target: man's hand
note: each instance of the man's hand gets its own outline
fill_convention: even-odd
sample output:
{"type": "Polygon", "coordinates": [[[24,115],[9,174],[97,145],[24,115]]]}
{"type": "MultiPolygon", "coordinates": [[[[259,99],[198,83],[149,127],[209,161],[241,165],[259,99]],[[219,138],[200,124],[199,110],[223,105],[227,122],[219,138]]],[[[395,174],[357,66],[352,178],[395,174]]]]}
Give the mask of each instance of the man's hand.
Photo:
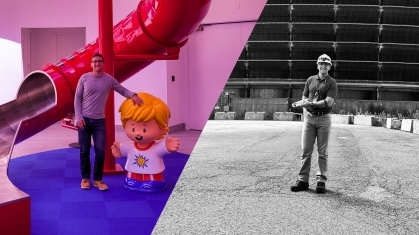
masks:
{"type": "Polygon", "coordinates": [[[111,145],[112,155],[116,158],[120,158],[121,156],[120,147],[120,143],[118,142],[114,142],[112,146],[111,145]]]}
{"type": "Polygon", "coordinates": [[[307,101],[309,100],[307,99],[302,99],[302,100],[292,103],[292,107],[300,107],[307,101]]]}
{"type": "Polygon", "coordinates": [[[84,120],[79,120],[81,121],[77,122],[76,126],[77,124],[77,128],[78,126],[80,129],[84,129],[84,127],[86,124],[84,120]]]}
{"type": "Polygon", "coordinates": [[[136,94],[131,97],[131,98],[133,102],[133,104],[137,105],[141,105],[143,104],[143,100],[136,94]]]}
{"type": "Polygon", "coordinates": [[[308,100],[301,100],[303,101],[301,105],[300,106],[307,109],[312,107],[311,106],[311,104],[313,103],[308,100]]]}
{"type": "Polygon", "coordinates": [[[179,139],[177,138],[173,138],[169,136],[168,136],[165,143],[166,147],[169,152],[174,152],[178,151],[179,147],[179,139]]]}

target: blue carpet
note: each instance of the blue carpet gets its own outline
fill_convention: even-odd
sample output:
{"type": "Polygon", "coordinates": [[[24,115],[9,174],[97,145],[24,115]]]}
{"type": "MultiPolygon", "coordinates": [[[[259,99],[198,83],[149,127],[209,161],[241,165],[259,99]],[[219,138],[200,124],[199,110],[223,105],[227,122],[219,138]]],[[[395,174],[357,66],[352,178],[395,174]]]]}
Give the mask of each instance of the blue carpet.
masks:
{"type": "MultiPolygon", "coordinates": [[[[178,153],[172,153],[164,157],[166,168],[164,172],[165,178],[168,188],[163,192],[156,194],[143,194],[130,191],[123,187],[125,175],[105,175],[103,179],[109,186],[109,191],[101,191],[94,187],[89,190],[80,189],[81,177],[79,159],[79,148],[67,148],[57,150],[28,155],[23,157],[12,159],[9,165],[8,172],[9,177],[13,184],[31,196],[31,231],[33,235],[94,235],[98,234],[103,235],[134,235],[151,234],[154,227],[180,175],[190,155],[178,153]]],[[[120,158],[115,161],[124,167],[126,158],[120,158]]],[[[93,165],[94,155],[93,148],[91,159],[93,165]]]]}

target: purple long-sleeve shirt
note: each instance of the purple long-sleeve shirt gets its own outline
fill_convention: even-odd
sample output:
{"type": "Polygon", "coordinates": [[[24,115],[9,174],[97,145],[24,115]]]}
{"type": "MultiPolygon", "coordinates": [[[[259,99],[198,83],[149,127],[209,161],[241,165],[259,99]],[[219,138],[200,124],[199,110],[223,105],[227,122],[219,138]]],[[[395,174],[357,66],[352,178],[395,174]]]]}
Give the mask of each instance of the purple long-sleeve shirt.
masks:
{"type": "Polygon", "coordinates": [[[104,73],[99,76],[95,76],[90,72],[82,75],[78,83],[76,90],[74,102],[75,117],[74,124],[75,125],[85,117],[93,119],[100,119],[105,117],[104,112],[107,98],[111,89],[115,90],[117,92],[123,96],[129,98],[136,94],[136,93],[129,90],[124,87],[114,78],[108,74],[104,73]]]}

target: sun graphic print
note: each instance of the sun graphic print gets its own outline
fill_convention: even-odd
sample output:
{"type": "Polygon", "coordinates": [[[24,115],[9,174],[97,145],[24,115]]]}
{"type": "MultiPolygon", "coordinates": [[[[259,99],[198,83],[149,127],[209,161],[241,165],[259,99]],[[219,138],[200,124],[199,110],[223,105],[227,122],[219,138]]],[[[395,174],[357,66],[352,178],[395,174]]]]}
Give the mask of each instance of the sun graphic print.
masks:
{"type": "Polygon", "coordinates": [[[143,168],[144,169],[145,167],[149,167],[147,165],[147,162],[150,160],[145,157],[146,156],[140,155],[136,156],[135,154],[135,161],[136,162],[132,163],[138,166],[143,168]]]}

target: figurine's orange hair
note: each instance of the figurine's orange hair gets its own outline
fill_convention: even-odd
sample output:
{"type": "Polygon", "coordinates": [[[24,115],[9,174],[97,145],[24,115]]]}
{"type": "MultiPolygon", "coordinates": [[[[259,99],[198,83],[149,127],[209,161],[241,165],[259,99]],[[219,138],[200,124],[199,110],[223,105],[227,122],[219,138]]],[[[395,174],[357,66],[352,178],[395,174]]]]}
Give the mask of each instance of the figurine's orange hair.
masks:
{"type": "Polygon", "coordinates": [[[160,129],[165,129],[164,134],[157,139],[162,139],[164,135],[170,131],[168,126],[168,122],[170,117],[170,111],[167,105],[160,99],[150,94],[142,92],[136,94],[145,102],[141,105],[135,105],[130,98],[126,99],[120,106],[119,111],[121,114],[121,119],[123,127],[125,128],[126,122],[128,120],[132,120],[136,122],[147,122],[153,119],[158,123],[160,129]]]}

